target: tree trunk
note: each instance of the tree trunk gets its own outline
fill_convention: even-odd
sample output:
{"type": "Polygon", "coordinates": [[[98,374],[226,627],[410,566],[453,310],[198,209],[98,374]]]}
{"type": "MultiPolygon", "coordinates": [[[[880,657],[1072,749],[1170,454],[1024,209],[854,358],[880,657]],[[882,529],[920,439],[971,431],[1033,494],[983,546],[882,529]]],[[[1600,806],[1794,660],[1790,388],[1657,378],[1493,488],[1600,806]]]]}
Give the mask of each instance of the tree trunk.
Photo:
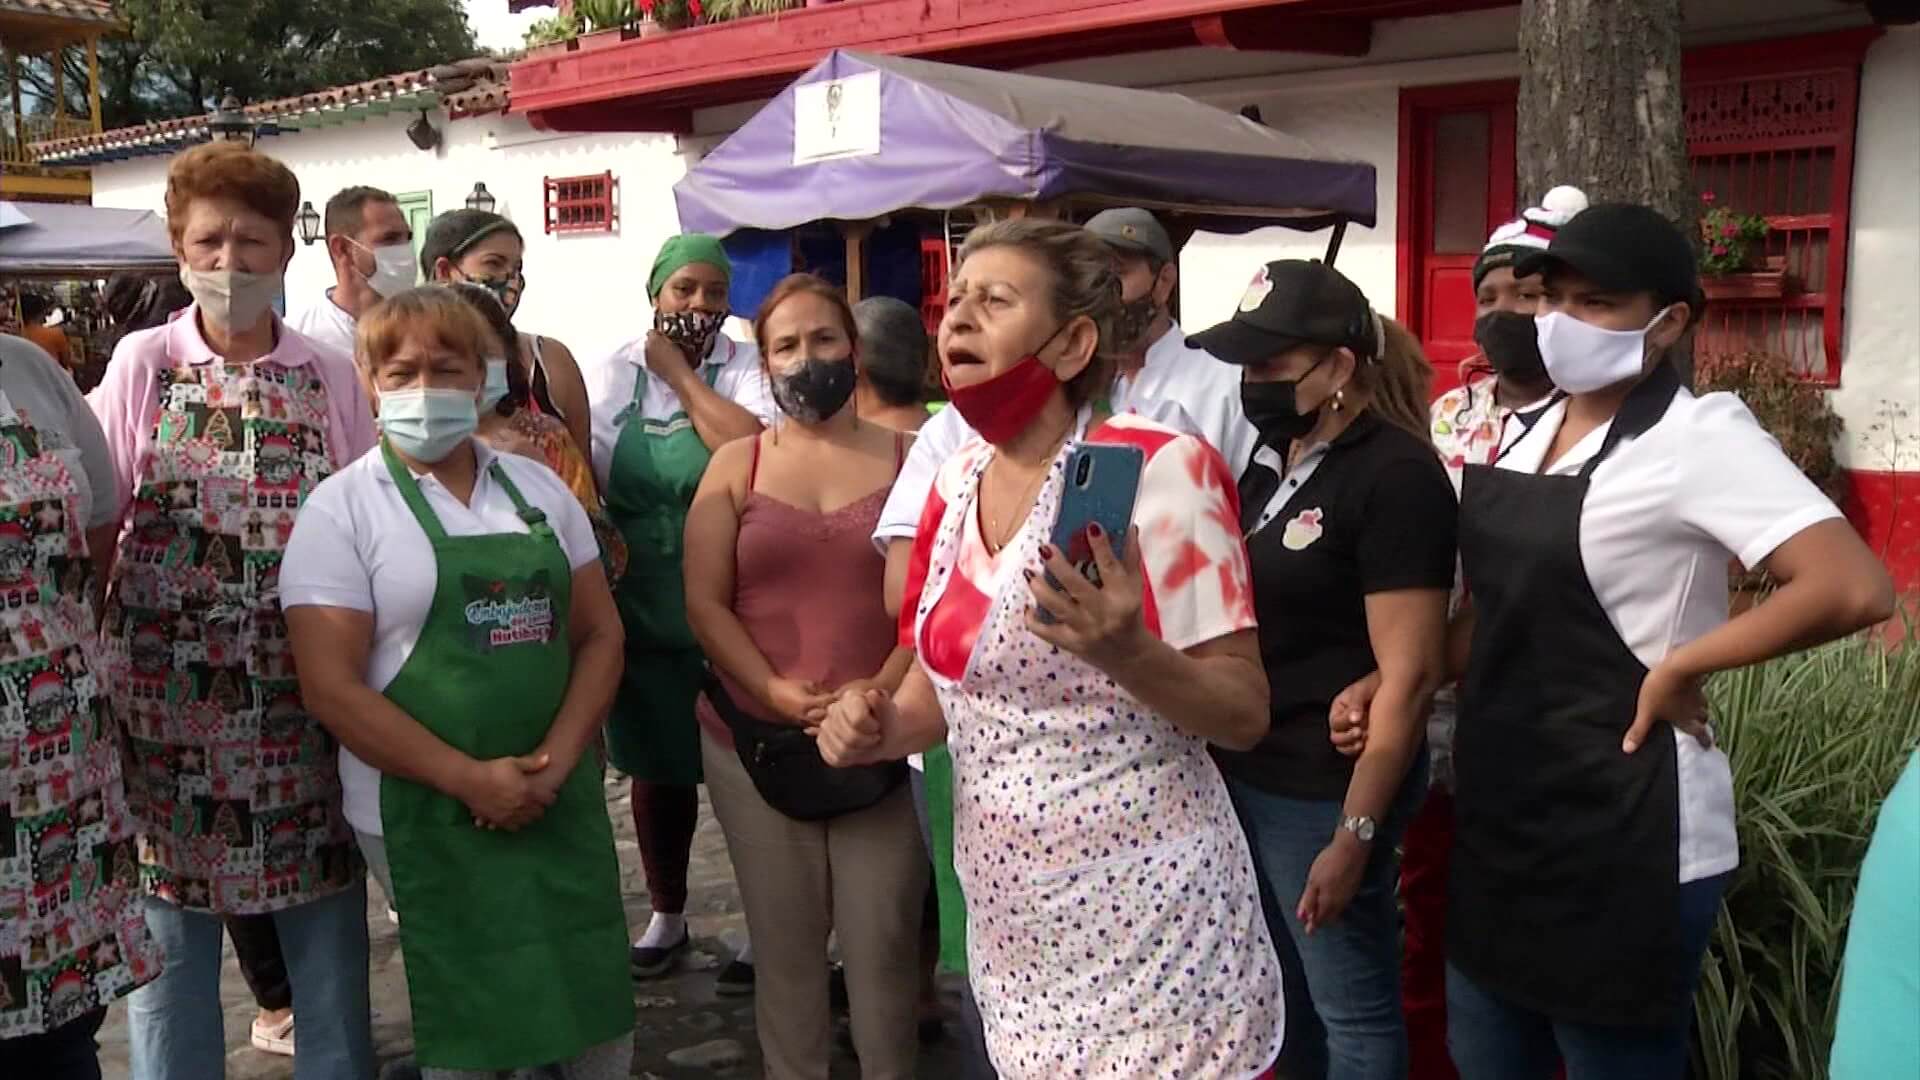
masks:
{"type": "MultiPolygon", "coordinates": [[[[1697,244],[1698,201],[1689,177],[1681,76],[1681,0],[1521,0],[1519,47],[1523,71],[1518,100],[1517,158],[1519,190],[1525,200],[1537,200],[1556,184],[1577,184],[1595,202],[1624,201],[1644,203],[1664,211],[1697,244]]],[[[1691,377],[1690,355],[1680,357],[1683,375],[1691,377]]]]}

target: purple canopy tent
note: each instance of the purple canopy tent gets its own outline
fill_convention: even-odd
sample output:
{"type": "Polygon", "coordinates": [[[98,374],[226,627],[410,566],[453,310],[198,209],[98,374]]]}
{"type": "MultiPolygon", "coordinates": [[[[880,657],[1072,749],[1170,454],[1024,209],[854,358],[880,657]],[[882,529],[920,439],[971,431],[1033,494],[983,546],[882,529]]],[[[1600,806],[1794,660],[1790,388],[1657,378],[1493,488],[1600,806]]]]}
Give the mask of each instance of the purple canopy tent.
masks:
{"type": "Polygon", "coordinates": [[[1336,239],[1347,222],[1374,225],[1376,180],[1372,164],[1322,160],[1300,139],[1180,95],[983,70],[925,61],[837,50],[797,80],[699,163],[674,188],[682,228],[722,235],[741,229],[788,229],[818,220],[868,221],[905,209],[947,210],[983,202],[1064,200],[1087,205],[1137,205],[1169,211],[1211,231],[1238,232],[1274,224],[1312,231],[1334,225],[1336,239]]]}

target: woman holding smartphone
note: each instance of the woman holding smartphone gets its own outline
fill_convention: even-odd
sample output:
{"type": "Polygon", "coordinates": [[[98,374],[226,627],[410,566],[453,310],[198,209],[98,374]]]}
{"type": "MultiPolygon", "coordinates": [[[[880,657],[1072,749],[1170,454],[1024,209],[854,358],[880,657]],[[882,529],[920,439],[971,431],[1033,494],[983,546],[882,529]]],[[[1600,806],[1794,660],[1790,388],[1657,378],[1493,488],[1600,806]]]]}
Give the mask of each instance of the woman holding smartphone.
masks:
{"type": "Polygon", "coordinates": [[[1207,744],[1252,745],[1267,725],[1265,682],[1255,652],[1250,584],[1231,482],[1220,456],[1202,441],[1134,416],[1107,417],[1092,399],[1109,382],[1120,291],[1108,249],[1082,228],[1023,219],[976,229],[962,250],[938,344],[951,401],[980,435],[944,465],[924,510],[909,569],[901,632],[918,657],[897,692],[869,689],[839,695],[818,732],[823,756],[839,766],[896,760],[946,741],[954,763],[954,859],[968,899],[968,963],[995,1069],[1010,1080],[1088,1076],[1263,1077],[1278,1054],[1283,1015],[1276,962],[1261,918],[1250,856],[1207,744]],[[1137,447],[1143,459],[1129,538],[1090,531],[1101,584],[1096,587],[1049,544],[1076,447],[1084,443],[1137,447]]]}

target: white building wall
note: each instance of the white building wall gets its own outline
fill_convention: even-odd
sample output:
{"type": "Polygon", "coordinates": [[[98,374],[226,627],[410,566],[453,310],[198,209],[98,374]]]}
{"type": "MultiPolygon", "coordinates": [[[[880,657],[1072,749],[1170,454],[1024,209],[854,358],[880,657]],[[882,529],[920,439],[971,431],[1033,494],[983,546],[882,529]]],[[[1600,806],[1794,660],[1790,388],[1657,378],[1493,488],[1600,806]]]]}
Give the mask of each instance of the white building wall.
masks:
{"type": "MultiPolygon", "coordinates": [[[[366,182],[398,193],[431,189],[436,211],[459,207],[476,180],[484,182],[527,236],[529,287],[518,319],[525,328],[565,340],[587,366],[648,325],[644,280],[657,245],[678,228],[670,190],[691,162],[756,110],[748,104],[701,112],[697,138],[656,135],[556,135],[534,131],[521,117],[480,117],[444,124],[447,144],[431,154],[414,150],[403,134],[406,116],[269,139],[261,146],[293,167],[316,208],[339,187],[366,182]],[[542,230],[543,176],[599,173],[608,168],[620,181],[621,226],[614,235],[549,236],[542,230]]],[[[1232,54],[1192,49],[1054,65],[1039,72],[1102,82],[1177,90],[1228,109],[1258,104],[1267,122],[1305,139],[1326,155],[1372,162],[1378,174],[1378,224],[1349,230],[1337,262],[1385,314],[1395,312],[1399,101],[1401,88],[1517,77],[1515,8],[1460,15],[1380,22],[1368,62],[1281,54],[1232,54]]],[[[1860,97],[1841,386],[1833,398],[1847,425],[1844,459],[1851,468],[1920,470],[1920,196],[1920,127],[1912,120],[1920,92],[1920,29],[1895,29],[1874,45],[1866,58],[1860,97]],[[1874,428],[1890,405],[1910,412],[1889,431],[1874,428]]],[[[1242,236],[1198,235],[1182,253],[1181,321],[1194,331],[1229,317],[1256,267],[1270,259],[1322,256],[1328,235],[1269,228],[1242,236]]],[[[1835,12],[1813,0],[1768,3],[1762,20],[1746,0],[1687,0],[1688,44],[1816,31],[1857,23],[1857,13],[1835,12]]],[[[162,210],[166,158],[140,158],[94,168],[96,204],[162,210]]],[[[290,306],[318,297],[332,277],[322,247],[299,249],[289,270],[290,306]]]]}
{"type": "MultiPolygon", "coordinates": [[[[496,211],[516,221],[526,240],[528,287],[515,321],[524,329],[559,339],[589,367],[623,341],[643,333],[650,317],[644,282],[658,246],[679,229],[670,191],[687,167],[672,135],[568,134],[537,132],[521,117],[487,116],[448,122],[438,113],[433,122],[443,129],[444,144],[433,152],[416,151],[403,133],[412,116],[385,118],[264,139],[258,147],[290,166],[300,180],[303,196],[319,210],[333,193],[349,185],[368,184],[399,194],[430,190],[435,213],[462,207],[475,182],[484,182],[497,201],[496,211]],[[618,181],[619,226],[610,234],[549,235],[543,230],[544,177],[596,174],[609,169],[618,181]]],[[[164,211],[166,156],[103,164],[94,168],[94,204],[164,211]]],[[[286,279],[289,311],[322,301],[334,275],[323,244],[297,245],[286,279]]]]}
{"type": "Polygon", "coordinates": [[[1865,471],[1920,471],[1920,122],[1920,27],[1890,29],[1868,52],[1862,70],[1850,223],[1849,267],[1845,294],[1841,386],[1831,397],[1847,428],[1841,450],[1845,466],[1865,471]]]}

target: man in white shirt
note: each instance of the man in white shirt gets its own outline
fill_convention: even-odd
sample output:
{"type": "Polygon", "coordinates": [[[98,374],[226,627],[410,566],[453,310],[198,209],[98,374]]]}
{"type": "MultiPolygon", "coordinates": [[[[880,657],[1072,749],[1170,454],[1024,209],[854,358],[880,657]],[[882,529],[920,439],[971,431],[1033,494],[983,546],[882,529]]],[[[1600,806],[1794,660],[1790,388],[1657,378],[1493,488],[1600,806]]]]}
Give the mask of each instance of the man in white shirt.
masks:
{"type": "MultiPolygon", "coordinates": [[[[1124,208],[1101,212],[1086,225],[1113,249],[1134,344],[1123,356],[1107,401],[1115,413],[1135,413],[1203,437],[1221,453],[1236,479],[1250,463],[1259,437],[1241,407],[1239,369],[1190,344],[1167,308],[1178,280],[1170,237],[1154,216],[1144,209],[1124,208]]],[[[920,431],[883,509],[874,537],[875,546],[890,554],[886,596],[891,610],[897,602],[909,546],[918,529],[920,515],[941,463],[976,435],[955,409],[942,409],[920,431]]]]}
{"type": "Polygon", "coordinates": [[[324,222],[327,250],[337,281],[322,297],[288,319],[288,325],[329,351],[352,358],[357,318],[384,298],[413,287],[418,277],[410,227],[394,196],[383,190],[366,186],[353,186],[336,193],[326,204],[324,222]]]}

